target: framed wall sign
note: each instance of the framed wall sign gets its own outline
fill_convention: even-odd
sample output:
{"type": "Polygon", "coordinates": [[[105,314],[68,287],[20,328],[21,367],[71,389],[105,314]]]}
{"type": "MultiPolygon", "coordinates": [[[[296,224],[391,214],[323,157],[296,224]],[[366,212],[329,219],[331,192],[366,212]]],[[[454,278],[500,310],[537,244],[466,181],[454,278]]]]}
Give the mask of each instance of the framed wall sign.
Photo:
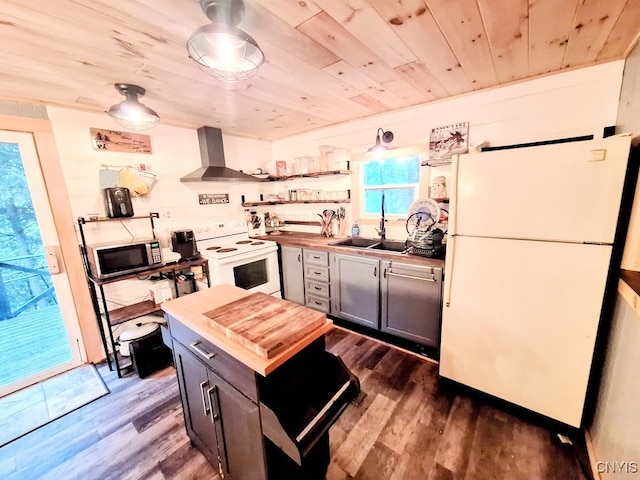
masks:
{"type": "Polygon", "coordinates": [[[150,139],[150,135],[138,134],[109,130],[90,128],[93,149],[116,152],[152,154],[150,139]]]}
{"type": "Polygon", "coordinates": [[[229,202],[229,194],[221,194],[216,193],[212,194],[198,194],[199,204],[202,205],[226,204],[230,203],[229,202]]]}
{"type": "Polygon", "coordinates": [[[467,152],[468,148],[468,136],[469,122],[464,122],[433,128],[431,131],[429,147],[429,155],[430,159],[442,159],[449,158],[453,155],[467,152]]]}

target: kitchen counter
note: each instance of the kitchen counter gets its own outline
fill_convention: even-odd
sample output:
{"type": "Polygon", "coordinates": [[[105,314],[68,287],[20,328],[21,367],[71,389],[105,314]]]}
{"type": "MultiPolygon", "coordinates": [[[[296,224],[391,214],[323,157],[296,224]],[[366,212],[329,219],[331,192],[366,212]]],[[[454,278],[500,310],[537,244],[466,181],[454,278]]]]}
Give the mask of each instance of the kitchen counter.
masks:
{"type": "MultiPolygon", "coordinates": [[[[277,311],[274,311],[271,321],[276,324],[276,329],[280,324],[283,338],[295,338],[291,344],[270,358],[264,358],[246,346],[231,338],[218,326],[213,324],[212,319],[207,315],[214,310],[241,299],[250,297],[251,293],[234,286],[224,284],[177,298],[162,304],[162,310],[218,348],[259,374],[265,376],[283,364],[289,359],[329,331],[333,326],[332,322],[324,318],[319,327],[300,335],[296,335],[296,328],[301,328],[296,320],[301,308],[317,314],[317,312],[287,301],[274,298],[270,301],[277,303],[277,311]]],[[[249,302],[245,316],[241,311],[235,310],[234,315],[239,319],[247,317],[254,311],[249,302]]],[[[247,337],[252,336],[252,332],[246,332],[247,337]]]]}
{"type": "Polygon", "coordinates": [[[300,232],[282,231],[279,235],[269,235],[252,238],[274,241],[282,245],[286,245],[356,255],[362,255],[405,262],[417,265],[444,268],[444,260],[430,258],[414,255],[404,253],[390,252],[374,249],[357,248],[344,246],[330,245],[345,239],[336,237],[324,237],[318,234],[300,232]]]}

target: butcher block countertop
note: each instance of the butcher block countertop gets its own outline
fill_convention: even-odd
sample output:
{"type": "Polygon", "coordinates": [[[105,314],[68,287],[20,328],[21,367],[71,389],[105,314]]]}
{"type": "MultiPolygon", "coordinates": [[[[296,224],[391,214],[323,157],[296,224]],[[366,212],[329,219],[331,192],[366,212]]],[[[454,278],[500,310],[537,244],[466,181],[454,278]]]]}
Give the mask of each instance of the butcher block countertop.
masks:
{"type": "Polygon", "coordinates": [[[332,251],[338,253],[370,256],[386,260],[399,261],[423,266],[444,268],[444,260],[440,259],[434,259],[415,255],[384,251],[375,249],[376,250],[330,245],[333,243],[338,242],[347,238],[328,237],[324,237],[318,234],[288,231],[281,231],[280,235],[268,235],[253,238],[275,241],[281,245],[286,245],[328,251],[332,251]]]}
{"type": "Polygon", "coordinates": [[[253,294],[232,285],[222,284],[163,303],[162,308],[165,312],[205,339],[264,377],[334,327],[332,322],[326,318],[325,314],[291,302],[260,293],[253,294]]]}

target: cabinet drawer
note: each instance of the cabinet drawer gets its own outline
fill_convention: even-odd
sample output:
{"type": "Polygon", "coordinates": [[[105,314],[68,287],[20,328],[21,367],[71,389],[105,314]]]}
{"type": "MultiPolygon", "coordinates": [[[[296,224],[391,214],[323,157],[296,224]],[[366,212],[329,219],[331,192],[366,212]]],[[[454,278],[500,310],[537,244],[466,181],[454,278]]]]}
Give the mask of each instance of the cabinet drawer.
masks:
{"type": "Polygon", "coordinates": [[[326,313],[330,313],[330,300],[327,298],[318,297],[313,295],[307,294],[306,299],[305,305],[309,307],[326,313]]]}
{"type": "Polygon", "coordinates": [[[208,341],[187,327],[178,320],[167,314],[172,338],[180,343],[206,365],[217,373],[242,393],[254,401],[258,400],[256,379],[254,371],[208,341]]]}
{"type": "MultiPolygon", "coordinates": [[[[349,404],[360,392],[359,380],[350,372],[341,359],[328,352],[308,353],[297,356],[295,361],[286,363],[262,382],[260,408],[264,435],[268,438],[299,465],[303,465],[305,458],[319,442],[349,404]]],[[[308,478],[300,475],[294,478],[308,478]]],[[[280,476],[276,478],[293,478],[280,476]]]]}
{"type": "Polygon", "coordinates": [[[325,298],[330,298],[330,287],[328,283],[323,283],[310,280],[306,282],[306,292],[311,295],[318,296],[325,298]]]}
{"type": "Polygon", "coordinates": [[[305,281],[312,281],[329,282],[329,267],[309,266],[305,266],[305,281]]]}
{"type": "Polygon", "coordinates": [[[309,250],[305,249],[304,252],[304,264],[308,265],[329,266],[329,256],[328,252],[322,251],[313,250],[309,250]]]}

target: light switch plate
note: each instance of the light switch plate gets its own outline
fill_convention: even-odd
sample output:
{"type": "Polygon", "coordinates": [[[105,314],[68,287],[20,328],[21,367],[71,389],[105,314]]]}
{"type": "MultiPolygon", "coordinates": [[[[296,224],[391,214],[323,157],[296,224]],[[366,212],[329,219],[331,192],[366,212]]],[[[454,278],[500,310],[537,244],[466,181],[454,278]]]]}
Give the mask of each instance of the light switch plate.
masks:
{"type": "Polygon", "coordinates": [[[47,261],[49,268],[50,274],[54,275],[60,273],[60,267],[57,256],[57,246],[53,246],[45,246],[45,252],[47,261]]]}

